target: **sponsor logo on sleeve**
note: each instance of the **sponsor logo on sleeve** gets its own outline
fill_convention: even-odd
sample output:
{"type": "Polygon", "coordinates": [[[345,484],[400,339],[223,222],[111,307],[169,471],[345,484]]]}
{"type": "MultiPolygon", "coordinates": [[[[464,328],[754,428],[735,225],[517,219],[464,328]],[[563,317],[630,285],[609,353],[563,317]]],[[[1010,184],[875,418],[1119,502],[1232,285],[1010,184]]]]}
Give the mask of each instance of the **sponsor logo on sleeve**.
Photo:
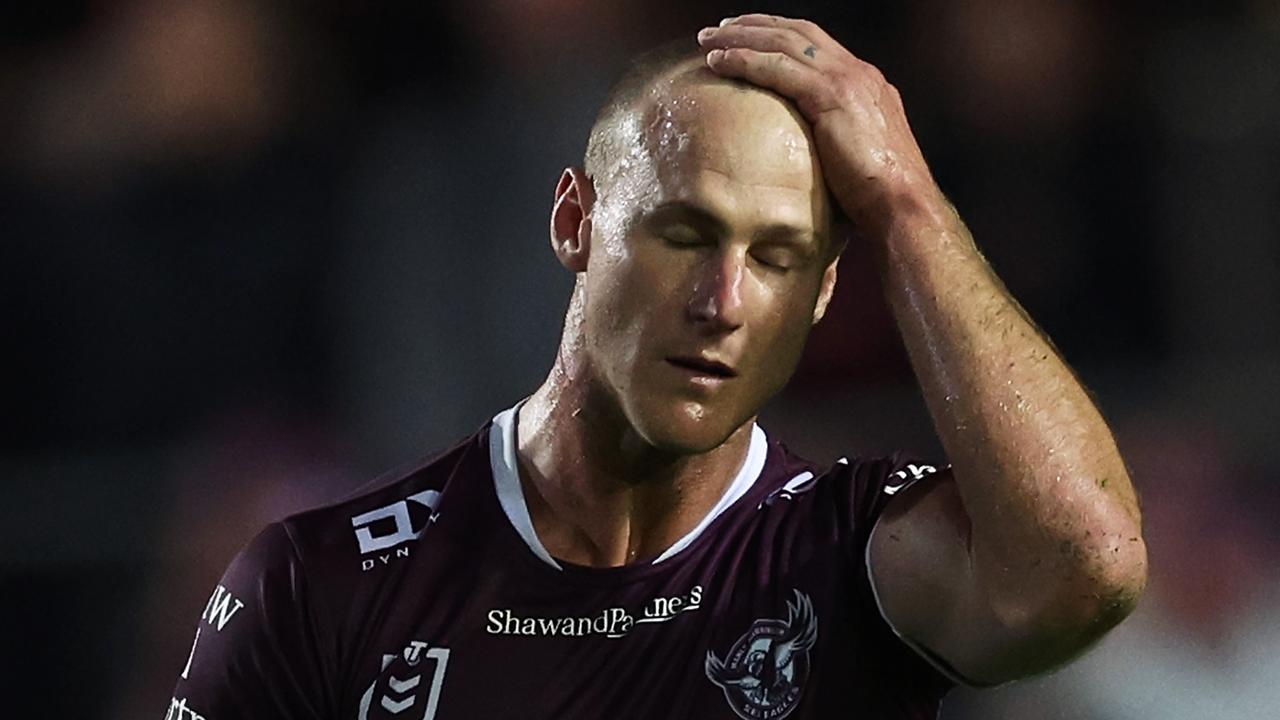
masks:
{"type": "Polygon", "coordinates": [[[233,595],[222,584],[217,585],[206,606],[201,618],[219,633],[245,604],[233,595]]]}
{"type": "Polygon", "coordinates": [[[916,482],[931,474],[937,472],[937,467],[930,465],[921,465],[909,464],[904,468],[891,474],[882,491],[887,495],[893,495],[909,487],[916,482]]]}
{"type": "MultiPolygon", "coordinates": [[[[205,609],[201,615],[201,621],[220,633],[223,629],[244,606],[243,602],[231,594],[223,585],[218,584],[206,605],[205,609]]],[[[181,674],[182,679],[188,679],[191,666],[199,641],[202,625],[198,624],[192,646],[185,666],[181,674]]]]}
{"type": "Polygon", "coordinates": [[[188,706],[185,698],[179,698],[173,697],[164,720],[206,720],[206,717],[188,706]]]}
{"type": "Polygon", "coordinates": [[[449,648],[431,647],[425,642],[413,640],[398,654],[383,654],[379,675],[361,697],[357,720],[370,720],[374,718],[404,718],[408,720],[433,720],[437,711],[450,653],[449,648]],[[431,662],[424,666],[423,660],[431,662]]]}
{"type": "Polygon", "coordinates": [[[374,555],[361,560],[362,571],[369,571],[380,565],[388,565],[393,559],[409,557],[409,547],[396,547],[419,538],[429,524],[438,520],[439,516],[437,510],[441,493],[435,490],[425,490],[386,506],[354,516],[351,520],[361,555],[374,555]]]}
{"type": "Polygon", "coordinates": [[[809,653],[817,640],[818,622],[810,598],[798,590],[794,590],[795,602],[787,601],[787,619],[765,618],[757,619],[747,631],[737,639],[723,660],[713,651],[708,651],[704,668],[709,679],[723,690],[726,700],[734,712],[745,720],[780,720],[788,716],[799,703],[810,668],[809,653]]]}

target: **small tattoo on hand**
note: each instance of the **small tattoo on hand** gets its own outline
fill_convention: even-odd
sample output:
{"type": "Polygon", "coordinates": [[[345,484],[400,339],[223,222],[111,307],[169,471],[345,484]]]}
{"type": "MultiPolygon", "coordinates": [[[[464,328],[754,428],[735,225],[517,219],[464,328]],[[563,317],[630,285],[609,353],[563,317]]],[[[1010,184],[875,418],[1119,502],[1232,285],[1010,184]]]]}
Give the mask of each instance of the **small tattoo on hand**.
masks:
{"type": "Polygon", "coordinates": [[[811,58],[815,58],[817,49],[815,45],[810,45],[803,51],[805,55],[811,58]]]}

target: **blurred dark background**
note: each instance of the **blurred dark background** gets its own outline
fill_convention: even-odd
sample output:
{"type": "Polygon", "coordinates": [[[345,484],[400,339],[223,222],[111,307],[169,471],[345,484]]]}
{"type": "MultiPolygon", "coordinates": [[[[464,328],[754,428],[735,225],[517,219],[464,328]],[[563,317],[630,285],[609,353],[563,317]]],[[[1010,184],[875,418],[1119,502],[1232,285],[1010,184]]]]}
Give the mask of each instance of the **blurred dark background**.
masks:
{"type": "MultiPolygon", "coordinates": [[[[984,0],[857,3],[604,2],[553,0],[451,2],[59,1],[0,8],[0,305],[6,342],[0,420],[0,663],[6,705],[32,716],[162,717],[199,615],[224,565],[258,527],[285,514],[338,497],[384,469],[464,436],[533,389],[550,366],[571,281],[546,248],[552,189],[562,166],[579,163],[596,103],[631,54],[731,15],[760,10],[813,18],[898,85],[927,158],[997,271],[1073,364],[1112,422],[1145,502],[1154,578],[1140,611],[1076,666],[997,691],[953,693],[943,718],[1275,718],[1280,711],[1280,417],[1280,1],[1197,3],[984,0]]],[[[836,304],[814,336],[799,376],[764,416],[768,430],[819,459],[905,447],[939,458],[940,451],[862,247],[846,252],[836,304]]]]}

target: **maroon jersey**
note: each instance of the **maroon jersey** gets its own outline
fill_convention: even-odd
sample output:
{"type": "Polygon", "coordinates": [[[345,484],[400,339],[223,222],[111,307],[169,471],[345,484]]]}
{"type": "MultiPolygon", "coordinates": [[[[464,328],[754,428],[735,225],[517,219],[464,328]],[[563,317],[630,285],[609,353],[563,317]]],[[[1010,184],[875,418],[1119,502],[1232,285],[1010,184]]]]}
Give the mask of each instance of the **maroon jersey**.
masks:
{"type": "Polygon", "coordinates": [[[869,582],[865,553],[872,527],[893,492],[934,470],[900,458],[840,461],[828,469],[816,468],[754,428],[748,456],[724,496],[698,527],[652,562],[609,568],[580,567],[551,557],[534,532],[516,471],[514,408],[500,414],[480,432],[432,461],[386,479],[351,500],[297,515],[268,527],[235,559],[208,601],[167,716],[169,720],[380,719],[431,720],[593,718],[801,719],[845,717],[869,720],[936,718],[940,699],[953,683],[900,640],[882,617],[869,582]]]}

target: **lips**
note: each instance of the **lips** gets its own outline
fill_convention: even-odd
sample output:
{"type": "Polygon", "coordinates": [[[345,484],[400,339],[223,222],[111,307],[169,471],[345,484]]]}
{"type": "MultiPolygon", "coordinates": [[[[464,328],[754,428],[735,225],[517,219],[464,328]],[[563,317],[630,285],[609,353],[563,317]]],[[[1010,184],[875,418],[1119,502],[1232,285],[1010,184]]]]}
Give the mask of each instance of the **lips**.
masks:
{"type": "Polygon", "coordinates": [[[665,358],[667,362],[674,366],[700,374],[720,378],[729,378],[736,377],[737,373],[732,367],[720,361],[696,356],[677,356],[665,358]]]}

